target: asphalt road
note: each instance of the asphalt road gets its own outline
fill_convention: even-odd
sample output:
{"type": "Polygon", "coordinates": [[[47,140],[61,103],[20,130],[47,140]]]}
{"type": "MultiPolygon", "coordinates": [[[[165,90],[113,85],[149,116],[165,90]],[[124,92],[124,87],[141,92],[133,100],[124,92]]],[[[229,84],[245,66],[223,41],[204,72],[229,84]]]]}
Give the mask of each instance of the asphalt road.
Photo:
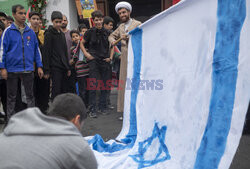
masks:
{"type": "MultiPolygon", "coordinates": [[[[119,119],[117,118],[121,116],[121,114],[117,113],[115,108],[114,110],[110,111],[110,115],[99,115],[98,118],[87,118],[81,132],[82,132],[83,136],[89,136],[97,134],[97,133],[101,135],[104,140],[105,141],[116,138],[116,137],[119,133],[122,127],[122,121],[117,120],[119,119]]],[[[250,134],[246,135],[243,135],[240,142],[237,152],[231,165],[230,169],[250,169],[250,134]]],[[[111,96],[111,101],[113,105],[116,105],[117,92],[116,91],[112,91],[111,96]]],[[[0,125],[0,132],[2,131],[3,125],[0,125]]]]}

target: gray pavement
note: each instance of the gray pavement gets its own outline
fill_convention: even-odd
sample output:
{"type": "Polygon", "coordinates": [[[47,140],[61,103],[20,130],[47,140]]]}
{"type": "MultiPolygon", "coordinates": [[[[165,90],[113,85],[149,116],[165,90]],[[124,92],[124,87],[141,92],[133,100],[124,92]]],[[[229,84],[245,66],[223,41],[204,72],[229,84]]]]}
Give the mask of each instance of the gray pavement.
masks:
{"type": "MultiPolygon", "coordinates": [[[[105,116],[103,115],[99,115],[98,118],[87,118],[81,132],[82,132],[83,136],[92,136],[90,135],[100,134],[104,140],[105,141],[116,138],[116,137],[119,133],[122,127],[122,121],[117,120],[119,119],[117,118],[121,116],[121,114],[116,112],[116,107],[115,109],[110,111],[110,114],[105,116]]],[[[230,169],[250,169],[250,135],[243,135],[241,139],[240,144],[237,150],[237,152],[231,165],[230,169]]],[[[111,101],[113,105],[116,105],[117,91],[112,91],[111,96],[111,101]]],[[[3,125],[0,125],[0,132],[2,131],[3,125]]]]}
{"type": "Polygon", "coordinates": [[[118,120],[119,117],[123,115],[121,113],[117,113],[116,106],[117,95],[117,91],[113,90],[111,93],[110,100],[111,98],[111,104],[114,105],[115,109],[109,111],[110,114],[108,115],[102,115],[98,114],[98,118],[92,118],[88,117],[85,121],[85,123],[83,126],[82,132],[83,136],[89,136],[97,134],[100,134],[104,140],[105,141],[116,138],[117,135],[119,134],[122,127],[122,121],[118,120]]]}
{"type": "Polygon", "coordinates": [[[250,169],[250,135],[243,135],[241,139],[240,144],[237,150],[236,154],[232,163],[230,169],[250,169]]]}

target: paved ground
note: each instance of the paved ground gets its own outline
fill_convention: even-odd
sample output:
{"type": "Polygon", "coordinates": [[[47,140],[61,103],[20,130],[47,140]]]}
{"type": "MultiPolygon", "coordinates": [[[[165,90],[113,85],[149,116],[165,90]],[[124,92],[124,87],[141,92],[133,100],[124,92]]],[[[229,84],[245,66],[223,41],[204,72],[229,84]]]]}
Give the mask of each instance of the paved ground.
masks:
{"type": "Polygon", "coordinates": [[[237,152],[231,165],[230,169],[250,169],[250,135],[243,135],[241,139],[240,144],[238,148],[237,152]]]}
{"type": "MultiPolygon", "coordinates": [[[[82,134],[85,136],[88,136],[98,134],[96,133],[100,134],[105,141],[107,140],[116,138],[116,137],[119,133],[122,127],[122,121],[118,120],[119,117],[123,115],[121,113],[117,113],[116,106],[114,106],[115,108],[114,110],[110,111],[110,114],[108,115],[98,115],[98,118],[90,118],[88,117],[85,121],[85,123],[82,130],[82,134]]],[[[111,95],[111,99],[112,105],[115,105],[116,105],[117,91],[112,91],[111,95]]]]}
{"type": "MultiPolygon", "coordinates": [[[[119,133],[122,127],[122,122],[118,120],[118,117],[122,115],[118,113],[117,113],[115,108],[114,110],[110,111],[110,114],[105,116],[101,115],[98,116],[98,118],[94,119],[88,117],[85,121],[85,124],[82,130],[82,132],[84,136],[95,135],[96,133],[100,134],[105,141],[116,138],[116,137],[119,133]]],[[[230,169],[250,169],[250,135],[243,135],[241,139],[240,145],[238,149],[230,169]]],[[[116,91],[112,91],[111,97],[111,101],[115,106],[116,104],[117,93],[116,91]]],[[[0,131],[1,133],[3,127],[1,124],[0,127],[0,131]]]]}

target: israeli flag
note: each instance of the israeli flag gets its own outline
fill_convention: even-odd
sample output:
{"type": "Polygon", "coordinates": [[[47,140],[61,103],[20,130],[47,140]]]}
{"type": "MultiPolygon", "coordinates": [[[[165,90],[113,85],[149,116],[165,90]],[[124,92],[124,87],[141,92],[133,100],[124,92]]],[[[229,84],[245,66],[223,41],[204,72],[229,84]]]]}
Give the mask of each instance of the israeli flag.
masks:
{"type": "Polygon", "coordinates": [[[117,139],[104,142],[101,137],[97,135],[88,140],[93,149],[97,158],[100,169],[139,169],[143,168],[158,169],[229,169],[241,137],[250,96],[250,0],[182,0],[180,3],[161,13],[131,32],[129,46],[128,75],[125,97],[125,104],[123,128],[117,139]]]}

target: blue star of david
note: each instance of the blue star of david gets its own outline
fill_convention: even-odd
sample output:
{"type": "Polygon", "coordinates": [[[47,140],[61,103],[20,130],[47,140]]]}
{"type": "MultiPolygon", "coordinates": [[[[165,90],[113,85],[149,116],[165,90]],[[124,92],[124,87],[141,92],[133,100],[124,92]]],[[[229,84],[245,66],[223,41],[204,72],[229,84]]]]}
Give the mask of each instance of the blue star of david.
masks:
{"type": "Polygon", "coordinates": [[[138,154],[132,155],[129,156],[133,159],[133,160],[139,164],[138,167],[138,169],[139,169],[152,166],[158,163],[168,160],[170,160],[171,156],[170,155],[167,147],[165,143],[165,138],[167,127],[168,126],[163,126],[160,130],[157,123],[155,123],[155,124],[152,135],[147,139],[145,141],[139,142],[138,154]],[[154,139],[156,139],[158,138],[160,146],[159,147],[158,153],[156,155],[154,159],[150,160],[146,160],[145,161],[144,156],[148,149],[151,145],[154,139]]]}

